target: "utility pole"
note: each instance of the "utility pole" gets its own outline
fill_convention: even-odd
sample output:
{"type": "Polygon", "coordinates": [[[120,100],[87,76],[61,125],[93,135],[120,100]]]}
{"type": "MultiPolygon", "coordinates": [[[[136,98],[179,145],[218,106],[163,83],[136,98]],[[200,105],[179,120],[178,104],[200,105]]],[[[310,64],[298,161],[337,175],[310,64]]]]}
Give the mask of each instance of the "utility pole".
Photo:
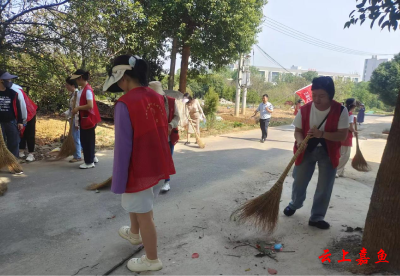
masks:
{"type": "Polygon", "coordinates": [[[240,56],[238,67],[238,72],[237,87],[235,105],[235,116],[237,117],[239,116],[240,106],[240,96],[241,90],[242,74],[242,70],[243,56],[241,53],[240,56]]]}
{"type": "Polygon", "coordinates": [[[243,92],[242,107],[242,114],[245,115],[246,113],[246,109],[247,105],[246,100],[247,102],[247,89],[250,84],[250,58],[251,56],[250,55],[246,55],[244,60],[242,72],[245,75],[242,77],[243,81],[242,84],[244,88],[243,92]]]}

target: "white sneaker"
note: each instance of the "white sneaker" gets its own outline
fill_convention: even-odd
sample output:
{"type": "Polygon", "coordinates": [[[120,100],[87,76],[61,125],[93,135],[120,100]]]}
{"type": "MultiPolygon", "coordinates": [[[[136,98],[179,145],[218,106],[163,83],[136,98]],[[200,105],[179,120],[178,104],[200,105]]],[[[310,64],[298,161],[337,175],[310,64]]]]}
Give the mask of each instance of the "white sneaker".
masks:
{"type": "Polygon", "coordinates": [[[19,154],[19,156],[20,158],[24,158],[25,156],[24,151],[20,151],[19,154]]]}
{"type": "Polygon", "coordinates": [[[88,164],[85,163],[80,165],[80,169],[85,169],[94,168],[95,166],[95,164],[94,163],[88,164]]]}
{"type": "Polygon", "coordinates": [[[130,231],[130,227],[128,226],[124,226],[120,228],[118,234],[123,238],[129,241],[134,245],[137,245],[142,244],[142,240],[140,236],[140,234],[138,238],[137,238],[133,236],[134,234],[130,231]]]}
{"type": "Polygon", "coordinates": [[[94,159],[94,163],[98,163],[99,161],[97,157],[95,155],[94,159]]]}
{"type": "Polygon", "coordinates": [[[337,173],[335,177],[338,178],[339,178],[339,175],[337,173]]]}
{"type": "Polygon", "coordinates": [[[127,266],[128,269],[133,272],[155,271],[157,271],[161,270],[163,266],[161,261],[159,259],[152,261],[147,259],[146,255],[144,255],[140,258],[133,258],[128,261],[127,266]]]}
{"type": "Polygon", "coordinates": [[[168,192],[170,190],[170,186],[169,181],[165,183],[161,189],[161,192],[168,192]]]}
{"type": "Polygon", "coordinates": [[[31,162],[35,161],[35,158],[33,154],[29,153],[26,159],[26,161],[31,162]]]}

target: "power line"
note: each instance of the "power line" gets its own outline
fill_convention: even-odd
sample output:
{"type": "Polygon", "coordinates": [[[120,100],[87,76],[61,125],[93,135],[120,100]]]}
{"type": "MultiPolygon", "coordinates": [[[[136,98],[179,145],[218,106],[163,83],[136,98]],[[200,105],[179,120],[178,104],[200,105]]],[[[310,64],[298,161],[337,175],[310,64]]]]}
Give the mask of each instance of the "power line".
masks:
{"type": "Polygon", "coordinates": [[[329,50],[338,52],[343,53],[355,55],[393,55],[391,54],[383,54],[361,51],[357,50],[330,43],[317,38],[311,36],[287,26],[273,19],[267,17],[267,21],[263,24],[267,27],[285,35],[312,45],[317,47],[324,48],[329,50]]]}
{"type": "Polygon", "coordinates": [[[255,45],[269,60],[276,64],[283,69],[289,73],[292,73],[288,70],[273,58],[262,49],[259,45],[255,45]]]}

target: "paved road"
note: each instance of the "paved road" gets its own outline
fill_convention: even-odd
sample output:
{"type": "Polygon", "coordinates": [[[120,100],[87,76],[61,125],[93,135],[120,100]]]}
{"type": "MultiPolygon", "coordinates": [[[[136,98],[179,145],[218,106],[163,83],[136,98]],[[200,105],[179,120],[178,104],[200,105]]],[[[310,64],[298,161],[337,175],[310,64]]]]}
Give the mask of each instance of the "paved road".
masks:
{"type": "MultiPolygon", "coordinates": [[[[202,151],[193,145],[188,147],[181,144],[177,146],[174,158],[178,174],[171,181],[172,190],[168,194],[160,196],[155,207],[155,218],[158,231],[160,256],[166,265],[161,274],[244,274],[242,267],[254,261],[252,249],[243,249],[241,253],[249,258],[225,257],[234,253],[221,253],[233,248],[231,243],[241,240],[267,236],[254,231],[250,226],[237,226],[229,220],[229,214],[240,202],[263,193],[277,178],[292,155],[293,137],[293,128],[286,126],[271,129],[268,141],[264,144],[259,143],[259,130],[244,132],[206,139],[207,147],[202,151]],[[195,252],[199,252],[201,256],[196,263],[189,257],[195,252]],[[227,263],[240,263],[240,269],[227,263]]],[[[100,162],[93,170],[78,170],[76,164],[70,164],[66,161],[58,162],[36,162],[24,165],[25,175],[13,176],[4,171],[0,173],[0,180],[9,182],[9,191],[0,200],[0,274],[102,274],[131,254],[136,249],[117,235],[119,227],[128,223],[128,217],[120,205],[120,197],[107,190],[98,193],[86,191],[84,187],[90,183],[102,181],[110,176],[112,167],[112,151],[103,151],[98,154],[100,162]]],[[[374,171],[365,175],[349,170],[349,180],[340,180],[344,183],[351,182],[344,193],[364,187],[368,187],[362,195],[360,210],[368,207],[369,194],[386,140],[364,140],[365,155],[372,163],[374,171]]],[[[390,125],[391,117],[367,116],[367,123],[363,128],[365,139],[372,132],[379,132],[390,125]]],[[[290,196],[290,176],[283,195],[284,205],[290,196]]],[[[310,273],[313,267],[297,270],[286,270],[286,273],[310,273]]],[[[114,272],[120,274],[129,273],[124,264],[114,272]]],[[[265,273],[260,262],[258,268],[252,268],[253,273],[265,273]]],[[[276,234],[275,239],[285,237],[281,228],[276,234]]],[[[320,235],[305,228],[308,236],[320,235]]],[[[303,221],[307,220],[309,209],[304,211],[303,221]]],[[[361,222],[365,216],[365,210],[358,216],[361,222]]],[[[335,229],[329,235],[337,235],[340,229],[335,229]]],[[[350,216],[344,220],[358,221],[350,216]]],[[[326,239],[321,238],[321,247],[326,239]]]]}

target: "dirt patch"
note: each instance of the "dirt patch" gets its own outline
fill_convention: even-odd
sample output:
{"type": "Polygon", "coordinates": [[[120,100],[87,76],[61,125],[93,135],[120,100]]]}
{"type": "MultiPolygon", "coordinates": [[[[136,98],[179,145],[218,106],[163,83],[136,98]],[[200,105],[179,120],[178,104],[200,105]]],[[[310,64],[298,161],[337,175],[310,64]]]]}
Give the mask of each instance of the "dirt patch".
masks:
{"type": "MultiPolygon", "coordinates": [[[[350,272],[356,274],[361,274],[368,275],[380,272],[378,273],[381,275],[395,275],[391,273],[383,271],[381,267],[377,267],[369,260],[367,264],[359,265],[358,259],[360,259],[360,255],[362,248],[362,234],[352,234],[361,231],[356,231],[357,228],[353,229],[353,231],[349,231],[349,227],[348,226],[345,232],[353,233],[348,236],[345,236],[339,239],[334,241],[329,245],[327,247],[329,250],[328,254],[332,254],[329,257],[331,261],[330,263],[327,261],[323,263],[327,269],[331,269],[335,271],[342,272],[350,272]],[[341,260],[350,258],[351,262],[341,260]],[[348,253],[344,256],[343,250],[348,253]]],[[[367,251],[367,257],[372,253],[367,251]]]]}

